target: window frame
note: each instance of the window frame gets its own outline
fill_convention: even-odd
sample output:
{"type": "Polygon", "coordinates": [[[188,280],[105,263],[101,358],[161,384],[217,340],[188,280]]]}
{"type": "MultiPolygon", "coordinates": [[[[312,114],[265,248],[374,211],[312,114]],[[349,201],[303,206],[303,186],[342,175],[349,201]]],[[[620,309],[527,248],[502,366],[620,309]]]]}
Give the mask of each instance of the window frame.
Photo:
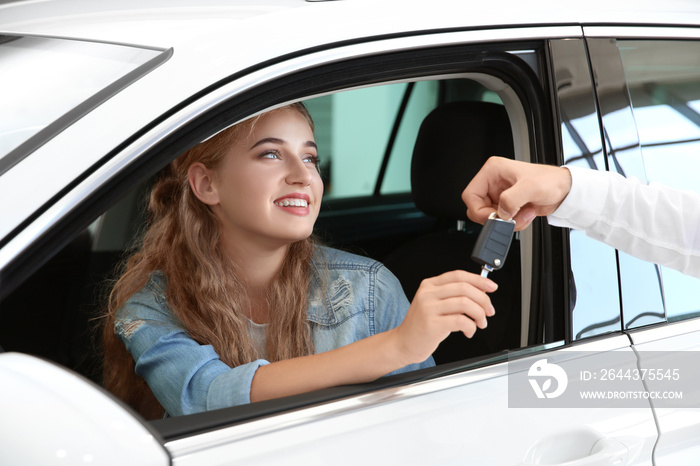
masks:
{"type": "MultiPolygon", "coordinates": [[[[260,100],[266,95],[275,94],[283,89],[287,92],[271,104],[275,104],[358,87],[405,80],[464,74],[476,62],[481,71],[502,79],[513,86],[531,120],[541,122],[535,126],[545,128],[549,123],[549,101],[542,88],[533,89],[521,83],[533,81],[544,87],[531,68],[523,62],[519,63],[500,50],[543,48],[544,42],[521,42],[485,46],[481,45],[451,46],[389,53],[320,66],[315,69],[294,73],[270,85],[274,89],[258,88],[253,96],[236,96],[221,110],[217,109],[215,120],[222,128],[246,116],[239,114],[224,116],[226,112],[238,111],[244,103],[251,102],[249,115],[267,108],[260,100]],[[309,81],[310,76],[325,76],[331,84],[317,87],[298,85],[309,81]]],[[[277,400],[152,422],[167,441],[210,429],[234,425],[264,416],[287,412],[329,401],[358,395],[390,387],[401,386],[506,361],[508,356],[505,352],[482,358],[475,358],[459,362],[384,378],[371,383],[347,387],[337,387],[277,400]]],[[[563,299],[556,290],[563,289],[546,280],[536,280],[534,287],[545,286],[548,290],[532,297],[550,315],[555,315],[555,300],[561,303],[563,299]]],[[[542,133],[529,125],[528,130],[531,157],[536,161],[544,161],[551,143],[542,133]]],[[[536,261],[538,273],[564,277],[563,272],[552,272],[561,265],[552,257],[557,254],[547,254],[545,260],[536,261]]],[[[559,235],[551,233],[551,228],[542,222],[536,229],[546,233],[534,233],[542,236],[541,249],[553,251],[559,235]]],[[[534,339],[541,342],[563,340],[563,328],[554,336],[549,335],[555,330],[542,328],[534,339]]],[[[196,130],[201,129],[205,122],[196,122],[196,130]]],[[[542,316],[531,316],[536,322],[542,316]]]]}

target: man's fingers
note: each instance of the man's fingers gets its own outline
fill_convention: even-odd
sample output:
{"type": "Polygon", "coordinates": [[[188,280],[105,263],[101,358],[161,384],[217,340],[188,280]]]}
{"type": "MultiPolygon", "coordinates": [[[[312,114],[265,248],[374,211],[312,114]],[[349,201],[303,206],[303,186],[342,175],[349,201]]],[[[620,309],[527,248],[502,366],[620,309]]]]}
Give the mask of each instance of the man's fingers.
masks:
{"type": "Polygon", "coordinates": [[[484,206],[483,208],[476,210],[478,209],[467,208],[467,217],[475,223],[484,224],[492,213],[497,211],[494,207],[490,206],[484,206]]]}
{"type": "Polygon", "coordinates": [[[535,209],[529,206],[523,206],[519,211],[513,218],[516,223],[515,231],[521,231],[527,228],[532,222],[536,217],[535,209]]]}
{"type": "Polygon", "coordinates": [[[491,199],[487,197],[483,197],[478,192],[468,191],[471,189],[481,189],[470,184],[462,193],[462,199],[467,207],[467,216],[474,222],[482,224],[488,219],[488,217],[496,208],[491,199]]]}

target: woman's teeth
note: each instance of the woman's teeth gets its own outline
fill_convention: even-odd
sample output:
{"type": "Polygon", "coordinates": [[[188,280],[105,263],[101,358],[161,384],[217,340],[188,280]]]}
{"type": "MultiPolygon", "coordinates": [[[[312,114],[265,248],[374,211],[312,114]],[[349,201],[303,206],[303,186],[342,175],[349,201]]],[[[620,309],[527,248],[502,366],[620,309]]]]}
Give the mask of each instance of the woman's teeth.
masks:
{"type": "Polygon", "coordinates": [[[296,207],[308,207],[308,203],[306,200],[300,199],[296,199],[288,198],[279,201],[275,201],[274,203],[279,206],[283,207],[287,207],[291,206],[296,207]]]}

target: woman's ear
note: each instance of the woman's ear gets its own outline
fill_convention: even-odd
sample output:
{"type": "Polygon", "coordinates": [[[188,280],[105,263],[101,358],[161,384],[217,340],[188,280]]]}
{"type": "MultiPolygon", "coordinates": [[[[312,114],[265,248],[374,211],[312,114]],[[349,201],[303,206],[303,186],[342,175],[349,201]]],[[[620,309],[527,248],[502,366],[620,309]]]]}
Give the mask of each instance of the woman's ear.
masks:
{"type": "Polygon", "coordinates": [[[201,162],[196,162],[189,167],[188,172],[188,181],[195,196],[205,204],[212,206],[219,203],[219,196],[215,184],[214,173],[201,162]]]}

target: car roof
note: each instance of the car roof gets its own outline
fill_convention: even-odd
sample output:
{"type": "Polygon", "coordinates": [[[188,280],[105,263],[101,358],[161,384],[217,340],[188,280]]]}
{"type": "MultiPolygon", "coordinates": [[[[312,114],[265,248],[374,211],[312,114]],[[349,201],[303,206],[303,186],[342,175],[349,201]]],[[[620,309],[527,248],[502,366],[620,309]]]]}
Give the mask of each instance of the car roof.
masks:
{"type": "MultiPolygon", "coordinates": [[[[421,47],[430,42],[422,33],[500,29],[482,40],[501,41],[513,27],[563,26],[555,37],[581,37],[580,26],[629,25],[700,26],[700,3],[695,0],[617,0],[588,0],[572,6],[560,0],[495,0],[474,5],[460,0],[346,0],[309,2],[302,0],[103,0],[23,0],[7,3],[0,0],[0,34],[45,36],[137,45],[169,50],[163,53],[166,61],[90,112],[91,118],[80,119],[3,175],[0,194],[12,192],[34,173],[34,166],[42,166],[44,189],[20,196],[25,202],[0,204],[1,242],[35,211],[71,182],[134,134],[208,90],[233,80],[238,91],[256,85],[273,75],[280,76],[309,64],[303,60],[314,51],[325,52],[336,50],[332,45],[360,45],[367,38],[392,38],[415,35],[414,40],[400,43],[400,48],[421,47]],[[114,131],[104,131],[104,121],[112,122],[115,114],[131,116],[120,120],[114,131]],[[54,151],[71,154],[71,165],[53,156],[54,151]],[[60,164],[60,177],[47,168],[49,164],[60,164]],[[73,149],[78,138],[81,142],[80,151],[73,149]]],[[[371,44],[351,53],[372,55],[377,49],[371,44]]],[[[340,60],[346,55],[326,53],[324,61],[340,60]]],[[[216,94],[195,105],[214,105],[216,94]]],[[[536,31],[526,37],[552,37],[545,33],[536,31]]],[[[31,88],[17,90],[30,94],[31,88]]]]}
{"type": "Polygon", "coordinates": [[[180,45],[200,46],[225,43],[230,51],[254,43],[264,56],[266,48],[284,48],[285,43],[297,48],[387,34],[456,28],[477,28],[522,25],[582,24],[603,25],[610,24],[627,25],[700,25],[700,3],[695,0],[632,0],[589,0],[573,4],[556,0],[541,0],[537,1],[505,0],[468,4],[460,0],[407,1],[403,0],[351,0],[310,2],[302,0],[132,0],[109,1],[57,0],[35,1],[29,0],[0,5],[0,32],[58,36],[168,48],[180,45]]]}

